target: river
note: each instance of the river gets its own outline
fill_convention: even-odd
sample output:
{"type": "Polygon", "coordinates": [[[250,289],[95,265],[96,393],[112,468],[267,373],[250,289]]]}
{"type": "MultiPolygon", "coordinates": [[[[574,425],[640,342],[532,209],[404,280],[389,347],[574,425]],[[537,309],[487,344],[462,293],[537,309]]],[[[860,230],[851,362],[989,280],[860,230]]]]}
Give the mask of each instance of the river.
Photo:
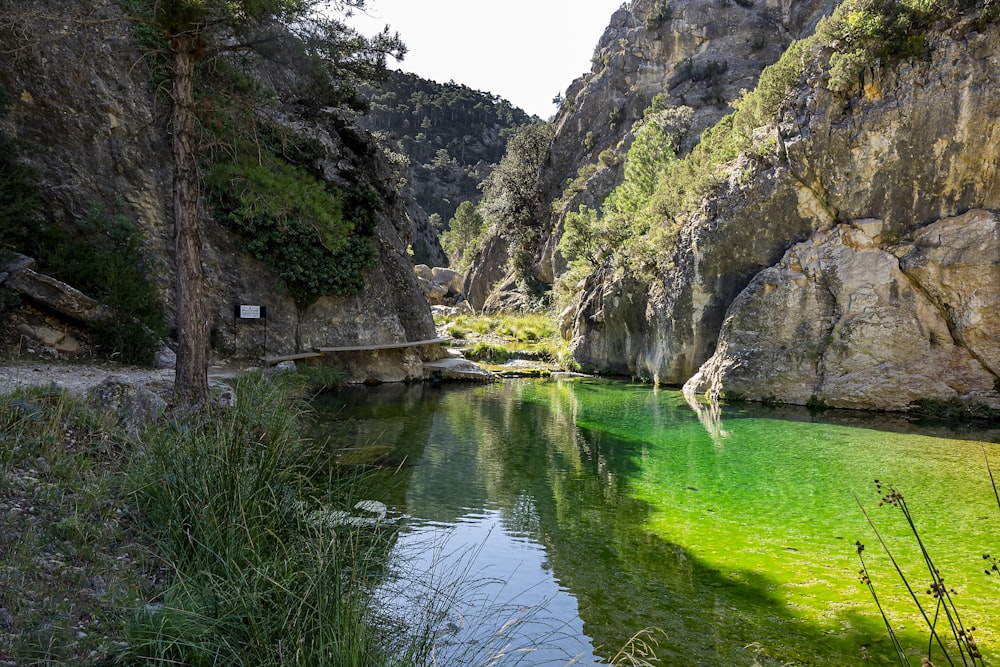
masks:
{"type": "Polygon", "coordinates": [[[350,389],[320,397],[315,404],[320,430],[345,461],[367,465],[366,497],[386,503],[400,527],[391,560],[396,574],[380,593],[388,606],[434,624],[438,664],[552,666],[606,664],[653,650],[664,665],[896,665],[883,620],[859,574],[858,540],[881,604],[915,665],[926,646],[926,629],[864,514],[866,510],[925,605],[933,610],[934,598],[925,593],[929,579],[910,530],[896,506],[878,504],[890,484],[903,494],[935,565],[943,572],[966,627],[973,627],[987,657],[1000,658],[996,608],[1000,599],[1000,577],[985,575],[983,554],[1000,552],[1000,512],[986,468],[984,454],[1000,469],[1000,432],[916,425],[900,416],[750,405],[691,407],[678,392],[596,378],[555,381],[509,381],[488,386],[400,385],[350,389]]]}

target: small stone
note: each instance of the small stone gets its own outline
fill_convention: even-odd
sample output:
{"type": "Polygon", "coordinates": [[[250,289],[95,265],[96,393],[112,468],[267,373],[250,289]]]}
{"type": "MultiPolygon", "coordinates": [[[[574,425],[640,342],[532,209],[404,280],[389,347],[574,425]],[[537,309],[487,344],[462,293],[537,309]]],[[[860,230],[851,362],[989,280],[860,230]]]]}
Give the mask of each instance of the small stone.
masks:
{"type": "Polygon", "coordinates": [[[54,349],[59,352],[65,354],[75,354],[79,352],[81,348],[80,342],[74,337],[68,334],[66,334],[62,341],[55,345],[54,349]]]}
{"type": "Polygon", "coordinates": [[[154,367],[157,369],[174,369],[176,366],[177,357],[175,352],[171,349],[163,345],[156,353],[154,360],[154,367]]]}
{"type": "Polygon", "coordinates": [[[217,408],[227,410],[234,408],[237,401],[235,389],[228,385],[219,383],[212,386],[213,391],[212,404],[217,408]]]}
{"type": "Polygon", "coordinates": [[[277,373],[281,373],[294,372],[298,369],[294,361],[289,360],[287,361],[283,361],[277,364],[273,368],[273,372],[277,373]]]}

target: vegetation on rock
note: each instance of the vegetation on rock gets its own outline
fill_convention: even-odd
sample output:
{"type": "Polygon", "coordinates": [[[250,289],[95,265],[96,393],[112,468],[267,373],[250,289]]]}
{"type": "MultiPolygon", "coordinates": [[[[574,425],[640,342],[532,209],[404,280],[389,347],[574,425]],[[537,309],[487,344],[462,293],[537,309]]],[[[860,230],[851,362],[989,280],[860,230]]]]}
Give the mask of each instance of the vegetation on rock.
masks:
{"type": "Polygon", "coordinates": [[[537,312],[533,313],[499,313],[481,316],[459,315],[454,316],[436,315],[435,322],[448,336],[468,343],[462,352],[468,358],[493,364],[503,364],[511,358],[524,358],[538,360],[560,369],[578,370],[579,366],[573,359],[566,342],[562,338],[555,318],[551,313],[537,312]]]}
{"type": "Polygon", "coordinates": [[[482,215],[470,201],[465,201],[458,208],[454,217],[450,220],[447,230],[441,234],[441,244],[447,254],[451,266],[456,270],[461,272],[467,269],[473,256],[478,252],[487,228],[482,215]]]}
{"type": "Polygon", "coordinates": [[[538,173],[547,153],[555,129],[549,124],[540,122],[522,128],[511,138],[504,156],[497,167],[483,183],[484,195],[480,207],[480,212],[489,227],[496,233],[508,239],[511,247],[511,261],[515,274],[521,282],[530,282],[533,249],[547,229],[540,222],[538,173]]]}
{"type": "Polygon", "coordinates": [[[362,126],[376,133],[408,161],[406,178],[415,199],[429,216],[438,215],[442,221],[450,221],[463,201],[477,203],[481,197],[479,185],[503,156],[508,140],[516,130],[533,121],[526,113],[495,95],[478,91],[453,82],[442,84],[394,70],[379,87],[366,87],[362,92],[367,103],[367,112],[359,121],[362,126]]]}
{"type": "Polygon", "coordinates": [[[242,73],[252,82],[256,78],[252,68],[262,59],[274,61],[290,56],[300,56],[302,89],[313,92],[305,100],[315,102],[314,111],[325,105],[351,103],[358,81],[384,73],[387,56],[401,57],[404,49],[398,37],[385,32],[372,38],[365,38],[334,17],[364,6],[364,0],[259,0],[248,2],[171,0],[167,1],[135,0],[131,7],[139,14],[133,17],[137,23],[151,22],[166,36],[169,59],[170,102],[174,179],[175,272],[177,328],[176,400],[193,408],[201,408],[207,400],[207,356],[209,333],[201,252],[201,232],[198,212],[200,188],[198,161],[204,143],[199,141],[198,124],[205,106],[196,93],[196,79],[212,64],[224,66],[237,57],[246,66],[242,73]]]}
{"type": "Polygon", "coordinates": [[[344,296],[358,291],[364,284],[364,271],[372,265],[377,257],[373,239],[376,211],[382,207],[378,194],[368,187],[334,191],[302,168],[288,163],[272,155],[265,164],[254,161],[215,164],[207,179],[207,186],[218,217],[240,234],[244,251],[269,264],[281,280],[286,290],[300,306],[307,306],[323,295],[344,296]]]}
{"type": "Polygon", "coordinates": [[[842,93],[859,84],[864,69],[923,54],[926,48],[924,33],[933,22],[944,16],[948,0],[847,0],[836,7],[832,15],[818,24],[817,31],[824,43],[834,48],[829,60],[829,78],[826,85],[832,90],[842,93]]]}
{"type": "Polygon", "coordinates": [[[151,365],[158,347],[167,330],[159,293],[151,277],[160,271],[158,265],[143,249],[145,240],[133,221],[123,214],[98,205],[93,207],[71,230],[52,225],[39,229],[32,252],[41,270],[78,289],[115,310],[115,316],[95,327],[97,350],[108,358],[132,364],[151,365]]]}
{"type": "MultiPolygon", "coordinates": [[[[98,351],[110,358],[125,362],[147,365],[151,363],[160,340],[166,331],[159,295],[152,279],[152,263],[143,251],[144,238],[134,222],[122,214],[97,203],[81,218],[67,225],[46,221],[42,214],[42,200],[33,183],[33,176],[20,160],[21,146],[0,131],[0,251],[15,251],[36,259],[38,270],[71,285],[85,294],[112,308],[115,314],[95,330],[98,351]]],[[[0,313],[14,311],[22,302],[16,293],[5,287],[0,290],[0,313]]],[[[5,92],[0,86],[0,114],[4,113],[10,103],[5,92]]]]}

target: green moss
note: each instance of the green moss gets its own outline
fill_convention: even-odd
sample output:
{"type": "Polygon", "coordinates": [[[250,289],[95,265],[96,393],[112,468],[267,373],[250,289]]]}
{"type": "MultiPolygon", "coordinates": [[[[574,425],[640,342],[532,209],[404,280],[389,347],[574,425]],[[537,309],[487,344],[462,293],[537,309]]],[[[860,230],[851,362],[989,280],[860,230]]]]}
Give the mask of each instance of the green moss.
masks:
{"type": "Polygon", "coordinates": [[[471,347],[463,351],[464,356],[469,359],[475,361],[486,361],[493,364],[505,364],[508,358],[508,353],[505,347],[481,341],[471,347]]]}

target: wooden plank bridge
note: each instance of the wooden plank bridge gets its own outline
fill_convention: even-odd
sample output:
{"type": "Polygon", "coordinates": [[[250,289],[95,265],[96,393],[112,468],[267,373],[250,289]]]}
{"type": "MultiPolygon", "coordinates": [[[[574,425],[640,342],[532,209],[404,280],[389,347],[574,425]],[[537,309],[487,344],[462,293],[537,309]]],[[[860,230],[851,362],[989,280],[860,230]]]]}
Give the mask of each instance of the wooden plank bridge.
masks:
{"type": "Polygon", "coordinates": [[[401,349],[428,346],[436,344],[444,344],[450,342],[452,338],[435,338],[419,341],[409,341],[364,345],[328,347],[315,347],[310,351],[284,355],[272,355],[260,357],[265,364],[271,365],[287,361],[294,361],[315,358],[330,354],[345,352],[358,352],[401,349]]]}

